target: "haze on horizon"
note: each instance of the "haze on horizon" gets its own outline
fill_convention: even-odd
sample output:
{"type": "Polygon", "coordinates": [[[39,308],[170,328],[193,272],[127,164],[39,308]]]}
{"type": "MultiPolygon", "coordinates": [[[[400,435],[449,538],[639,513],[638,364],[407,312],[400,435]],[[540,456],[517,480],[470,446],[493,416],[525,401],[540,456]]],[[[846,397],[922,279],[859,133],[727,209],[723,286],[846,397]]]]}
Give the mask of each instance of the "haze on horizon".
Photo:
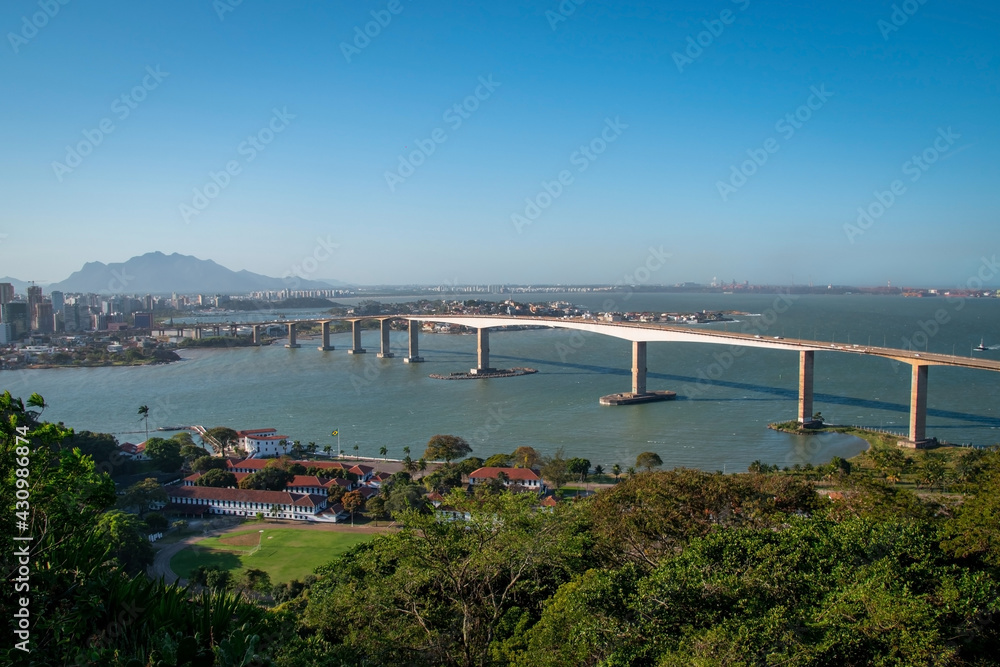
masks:
{"type": "Polygon", "coordinates": [[[236,2],[88,5],[15,0],[0,8],[3,158],[0,162],[0,274],[41,283],[60,281],[89,261],[118,262],[152,251],[177,252],[276,277],[313,264],[305,279],[332,278],[355,284],[615,283],[647,263],[652,250],[671,255],[648,283],[747,281],[754,283],[963,285],[1000,251],[998,165],[1000,12],[987,2],[761,3],[750,1],[477,3],[458,6],[383,0],[338,6],[236,2]]]}

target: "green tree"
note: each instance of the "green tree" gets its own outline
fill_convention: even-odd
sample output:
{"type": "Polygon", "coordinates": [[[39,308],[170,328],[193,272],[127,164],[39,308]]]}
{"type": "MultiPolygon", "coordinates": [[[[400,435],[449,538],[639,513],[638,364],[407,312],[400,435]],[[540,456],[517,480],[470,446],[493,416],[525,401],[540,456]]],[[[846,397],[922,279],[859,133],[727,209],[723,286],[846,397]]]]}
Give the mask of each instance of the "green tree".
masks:
{"type": "Polygon", "coordinates": [[[615,482],[617,483],[622,470],[620,465],[616,463],[612,467],[612,473],[615,478],[615,482]]]}
{"type": "Polygon", "coordinates": [[[369,498],[365,504],[366,513],[369,518],[374,521],[376,528],[380,519],[384,519],[387,515],[386,508],[386,501],[384,497],[380,495],[369,498]]]}
{"type": "Polygon", "coordinates": [[[511,455],[503,453],[499,453],[490,456],[483,462],[483,466],[488,467],[511,467],[513,460],[511,455]]]}
{"type": "Polygon", "coordinates": [[[225,457],[228,450],[235,449],[239,441],[239,437],[236,431],[227,427],[218,426],[206,430],[204,438],[215,452],[225,457]]]}
{"type": "Polygon", "coordinates": [[[268,466],[259,471],[248,475],[239,481],[238,485],[239,489],[258,490],[283,491],[294,476],[283,468],[276,466],[268,466]]]}
{"type": "Polygon", "coordinates": [[[572,475],[568,468],[567,461],[564,457],[564,450],[561,446],[554,455],[546,457],[542,460],[542,464],[540,472],[543,479],[547,480],[552,487],[558,490],[570,480],[572,475]]]}
{"type": "Polygon", "coordinates": [[[533,468],[541,462],[542,458],[538,451],[529,446],[519,446],[511,455],[514,465],[523,468],[533,468]]]}
{"type": "Polygon", "coordinates": [[[198,486],[222,488],[237,488],[237,477],[232,473],[224,470],[216,469],[211,469],[195,480],[194,484],[198,486]]]}
{"type": "Polygon", "coordinates": [[[385,458],[387,454],[388,450],[386,446],[381,446],[379,449],[379,453],[381,457],[385,458]]]}
{"type": "Polygon", "coordinates": [[[147,405],[143,405],[138,409],[138,413],[140,416],[140,421],[145,421],[145,430],[146,440],[148,441],[149,437],[148,432],[148,424],[149,408],[147,405]]]}
{"type": "Polygon", "coordinates": [[[175,441],[155,437],[146,440],[145,453],[159,470],[166,472],[174,472],[180,469],[184,462],[184,460],[180,453],[180,445],[175,441]]]}
{"type": "Polygon", "coordinates": [[[147,527],[138,516],[117,510],[111,510],[99,517],[96,528],[97,534],[108,541],[112,553],[127,573],[134,575],[142,573],[153,562],[153,553],[151,545],[147,538],[147,527]]]}
{"type": "Polygon", "coordinates": [[[258,592],[270,592],[273,587],[270,576],[266,571],[255,568],[246,568],[240,575],[236,582],[236,586],[243,589],[258,592]]]}
{"type": "Polygon", "coordinates": [[[471,446],[461,437],[450,435],[444,435],[438,434],[429,439],[423,458],[430,460],[444,460],[449,463],[453,460],[468,455],[472,450],[471,446]]]}
{"type": "Polygon", "coordinates": [[[228,465],[226,459],[212,456],[202,456],[191,462],[191,469],[196,472],[207,472],[214,469],[223,470],[228,470],[228,465]]]}
{"type": "Polygon", "coordinates": [[[127,510],[133,510],[141,516],[147,512],[153,504],[167,503],[168,499],[166,492],[160,483],[154,478],[147,478],[129,486],[117,500],[118,507],[127,510]]]}
{"type": "Polygon", "coordinates": [[[660,456],[654,452],[643,452],[638,455],[636,459],[636,468],[645,468],[647,472],[664,465],[660,456]]]}
{"type": "Polygon", "coordinates": [[[594,472],[595,477],[600,477],[605,474],[604,473],[604,469],[602,465],[596,465],[593,470],[594,472]]]}
{"type": "Polygon", "coordinates": [[[586,459],[575,457],[566,461],[566,468],[569,473],[578,477],[581,482],[585,482],[592,463],[586,459]]]}

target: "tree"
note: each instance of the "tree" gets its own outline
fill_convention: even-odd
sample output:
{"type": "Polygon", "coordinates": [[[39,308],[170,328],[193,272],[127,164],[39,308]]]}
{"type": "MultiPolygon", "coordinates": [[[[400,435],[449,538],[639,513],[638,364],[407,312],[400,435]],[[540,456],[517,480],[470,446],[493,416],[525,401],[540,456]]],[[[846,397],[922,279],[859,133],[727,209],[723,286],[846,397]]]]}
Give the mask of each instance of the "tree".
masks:
{"type": "Polygon", "coordinates": [[[228,470],[228,465],[225,459],[211,456],[202,456],[192,461],[191,466],[192,471],[197,472],[207,472],[214,469],[223,470],[228,470]]]}
{"type": "Polygon", "coordinates": [[[449,463],[453,460],[468,455],[472,450],[471,446],[462,438],[457,436],[437,434],[429,439],[423,458],[430,460],[444,460],[449,463]]]}
{"type": "Polygon", "coordinates": [[[599,477],[603,475],[604,475],[604,470],[602,465],[596,465],[593,470],[595,477],[599,477]]]}
{"type": "Polygon", "coordinates": [[[237,487],[237,478],[233,473],[223,470],[215,469],[211,469],[195,480],[194,484],[198,486],[221,488],[233,488],[237,487]]]}
{"type": "Polygon", "coordinates": [[[617,483],[622,470],[620,465],[616,463],[612,467],[612,474],[614,475],[616,483],[617,483]]]}
{"type": "Polygon", "coordinates": [[[645,468],[647,472],[659,467],[663,465],[663,461],[657,453],[653,452],[643,452],[638,455],[636,459],[636,468],[640,467],[645,468]]]}
{"type": "Polygon", "coordinates": [[[561,446],[555,454],[544,459],[541,468],[541,476],[551,484],[555,489],[559,489],[566,484],[569,480],[572,474],[568,469],[566,460],[564,457],[564,450],[561,446]]]}
{"type": "Polygon", "coordinates": [[[591,463],[589,460],[581,458],[575,457],[566,461],[566,468],[569,473],[579,476],[579,481],[585,482],[590,469],[591,463]]]}
{"type": "Polygon", "coordinates": [[[153,561],[153,553],[151,545],[147,537],[147,527],[138,516],[118,510],[110,510],[99,517],[96,528],[97,534],[106,539],[111,546],[111,551],[115,558],[119,561],[126,572],[135,575],[143,572],[153,561]]]}
{"type": "Polygon", "coordinates": [[[483,462],[483,466],[488,467],[510,467],[513,460],[511,455],[503,453],[499,453],[490,456],[483,462]]]}
{"type": "Polygon", "coordinates": [[[416,469],[416,465],[413,461],[408,454],[402,459],[402,465],[404,470],[409,473],[413,473],[416,469]]]}
{"type": "Polygon", "coordinates": [[[817,410],[812,416],[812,420],[818,422],[822,423],[824,422],[824,418],[821,412],[817,410]]]}
{"type": "Polygon", "coordinates": [[[180,469],[184,462],[184,458],[180,455],[180,445],[175,441],[155,437],[146,440],[145,453],[152,461],[157,468],[164,472],[174,472],[180,469]]]}
{"type": "Polygon", "coordinates": [[[384,459],[386,456],[388,451],[387,447],[383,446],[382,445],[379,449],[379,453],[384,459]]]}
{"type": "Polygon", "coordinates": [[[514,450],[511,457],[515,466],[523,468],[534,468],[541,460],[541,455],[533,448],[529,446],[520,446],[514,450]]]}
{"type": "Polygon", "coordinates": [[[148,432],[148,424],[149,408],[147,405],[143,405],[138,409],[138,413],[140,416],[140,421],[145,421],[145,428],[146,440],[148,441],[149,437],[148,432]]]}
{"type": "Polygon", "coordinates": [[[236,583],[237,586],[246,590],[258,592],[269,592],[273,587],[270,576],[266,571],[255,568],[248,568],[242,572],[236,583]]]}
{"type": "Polygon", "coordinates": [[[373,520],[376,527],[378,526],[378,520],[386,517],[386,500],[381,495],[370,498],[366,503],[366,512],[369,518],[373,520]]]}
{"type": "Polygon", "coordinates": [[[143,521],[146,525],[149,532],[151,533],[164,532],[169,526],[169,520],[164,515],[157,512],[152,512],[143,517],[143,521]]]}
{"type": "Polygon", "coordinates": [[[420,458],[417,463],[418,468],[421,473],[425,472],[428,466],[427,460],[424,458],[420,458]]]}
{"type": "Polygon", "coordinates": [[[329,457],[331,455],[332,451],[332,445],[326,444],[323,448],[324,453],[329,457]]]}
{"type": "Polygon", "coordinates": [[[257,472],[248,475],[238,482],[239,489],[283,491],[287,485],[292,480],[293,475],[283,468],[269,465],[257,472]]]}
{"type": "Polygon", "coordinates": [[[155,478],[147,478],[128,487],[122,495],[118,497],[117,506],[123,509],[134,509],[140,516],[148,512],[153,503],[166,503],[168,499],[166,492],[155,478]]]}
{"type": "Polygon", "coordinates": [[[351,517],[351,525],[354,525],[353,516],[354,518],[354,512],[364,504],[364,499],[359,489],[345,493],[341,500],[341,502],[345,510],[349,512],[351,517]]]}
{"type": "Polygon", "coordinates": [[[206,430],[205,437],[214,451],[215,451],[225,458],[227,449],[231,448],[235,448],[239,441],[239,437],[236,431],[227,427],[218,426],[206,430]]]}
{"type": "MultiPolygon", "coordinates": [[[[40,419],[42,413],[47,406],[43,397],[37,393],[32,393],[26,403],[27,407],[33,407],[38,408],[38,412],[30,411],[30,412],[35,420],[40,419]]],[[[148,436],[148,428],[147,430],[147,438],[148,436]]]]}

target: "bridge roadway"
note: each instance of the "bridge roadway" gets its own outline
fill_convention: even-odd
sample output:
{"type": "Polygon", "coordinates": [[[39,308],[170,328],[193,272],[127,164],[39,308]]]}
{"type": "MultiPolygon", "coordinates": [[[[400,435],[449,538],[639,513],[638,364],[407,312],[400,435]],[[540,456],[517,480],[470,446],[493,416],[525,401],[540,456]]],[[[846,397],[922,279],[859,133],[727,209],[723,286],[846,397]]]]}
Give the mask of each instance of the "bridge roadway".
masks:
{"type": "MultiPolygon", "coordinates": [[[[446,323],[466,326],[478,329],[478,363],[472,374],[489,372],[489,329],[510,326],[533,326],[576,330],[610,336],[632,341],[633,353],[631,395],[637,397],[648,395],[646,387],[646,347],[649,342],[702,343],[794,351],[799,353],[799,395],[797,417],[800,423],[811,422],[813,402],[813,368],[815,352],[834,352],[884,357],[912,366],[908,439],[899,443],[916,448],[926,444],[926,408],[928,367],[934,365],[1000,371],[1000,361],[893,348],[853,344],[822,343],[818,341],[740,332],[720,331],[695,327],[636,322],[604,322],[591,319],[523,316],[469,315],[412,315],[408,314],[277,321],[245,324],[253,327],[254,342],[259,342],[262,326],[287,326],[289,341],[286,347],[297,348],[296,329],[298,324],[321,324],[322,350],[331,350],[329,325],[332,321],[350,321],[352,325],[352,355],[367,352],[361,345],[361,321],[379,320],[381,344],[379,357],[390,358],[394,356],[389,350],[390,323],[395,320],[446,323]]],[[[235,333],[237,325],[233,323],[155,326],[162,333],[168,329],[177,329],[180,336],[187,329],[193,329],[197,338],[205,328],[218,332],[225,326],[235,333]]],[[[409,354],[403,361],[410,363],[423,361],[418,350],[419,327],[409,326],[409,354]]]]}

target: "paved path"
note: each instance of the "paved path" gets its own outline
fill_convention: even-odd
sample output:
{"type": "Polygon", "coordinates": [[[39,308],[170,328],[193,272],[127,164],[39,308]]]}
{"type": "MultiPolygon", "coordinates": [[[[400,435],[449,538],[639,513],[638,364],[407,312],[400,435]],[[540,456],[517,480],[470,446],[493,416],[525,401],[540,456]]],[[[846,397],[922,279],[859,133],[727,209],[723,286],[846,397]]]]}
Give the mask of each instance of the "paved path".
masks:
{"type": "Polygon", "coordinates": [[[163,577],[166,583],[176,583],[182,586],[188,585],[188,581],[179,577],[170,567],[170,560],[178,552],[197,541],[203,539],[204,535],[192,535],[175,543],[167,545],[159,549],[155,554],[153,563],[147,570],[148,575],[155,579],[163,577]]]}

